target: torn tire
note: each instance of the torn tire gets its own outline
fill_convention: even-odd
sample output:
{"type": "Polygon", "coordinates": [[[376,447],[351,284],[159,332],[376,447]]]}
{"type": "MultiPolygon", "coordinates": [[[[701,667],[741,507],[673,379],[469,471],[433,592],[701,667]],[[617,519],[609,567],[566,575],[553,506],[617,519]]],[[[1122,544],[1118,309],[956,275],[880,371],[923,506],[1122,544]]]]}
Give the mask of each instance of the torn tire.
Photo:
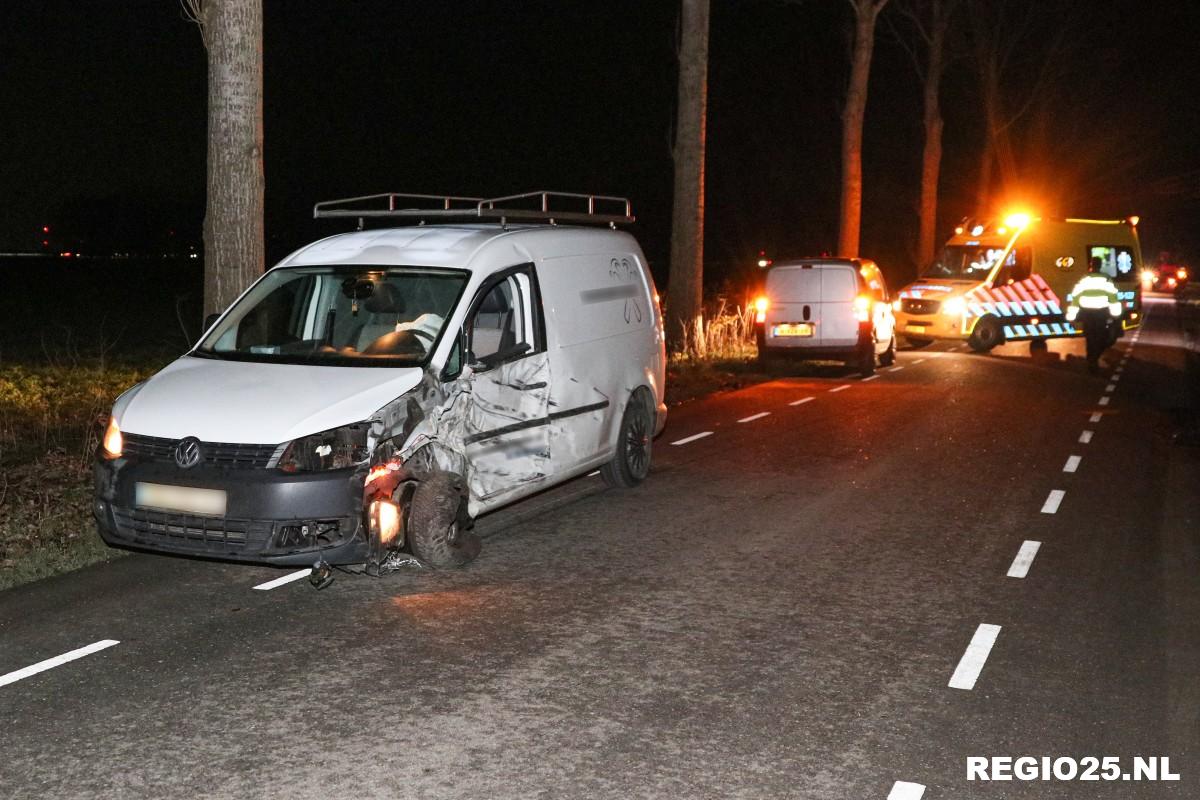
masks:
{"type": "Polygon", "coordinates": [[[634,392],[625,409],[618,434],[614,458],[600,469],[602,479],[610,486],[617,488],[631,488],[641,483],[649,473],[652,449],[653,423],[647,402],[641,392],[634,392]]]}
{"type": "Polygon", "coordinates": [[[447,473],[436,473],[418,484],[412,496],[408,520],[408,533],[413,554],[434,568],[454,568],[464,566],[479,554],[482,545],[478,536],[464,528],[460,511],[464,501],[461,478],[447,473]]]}

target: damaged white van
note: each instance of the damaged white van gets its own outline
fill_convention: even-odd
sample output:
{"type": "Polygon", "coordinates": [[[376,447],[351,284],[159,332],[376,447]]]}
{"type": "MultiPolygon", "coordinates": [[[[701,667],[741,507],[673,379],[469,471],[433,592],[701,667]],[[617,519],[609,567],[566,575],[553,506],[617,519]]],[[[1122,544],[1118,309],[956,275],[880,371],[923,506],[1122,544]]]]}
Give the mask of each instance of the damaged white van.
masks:
{"type": "Polygon", "coordinates": [[[665,342],[657,293],[638,242],[615,226],[633,220],[627,199],[538,192],[495,199],[389,194],[318,203],[314,216],[358,218],[360,230],[321,240],[298,250],[268,271],[209,326],[194,349],[117,399],[96,457],[94,511],[103,540],[118,547],[281,565],[363,564],[372,575],[410,560],[442,568],[464,564],[480,551],[471,521],[490,510],[597,468],[610,486],[631,487],[645,479],[650,467],[652,438],[665,426],[665,342]],[[415,223],[405,227],[362,230],[368,217],[415,223]]]}

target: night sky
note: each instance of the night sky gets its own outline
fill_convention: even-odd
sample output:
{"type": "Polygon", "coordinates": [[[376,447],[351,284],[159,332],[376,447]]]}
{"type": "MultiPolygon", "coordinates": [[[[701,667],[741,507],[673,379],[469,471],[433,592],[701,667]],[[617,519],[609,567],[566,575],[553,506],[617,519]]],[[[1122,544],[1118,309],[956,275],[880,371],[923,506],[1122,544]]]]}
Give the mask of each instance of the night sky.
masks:
{"type": "MultiPolygon", "coordinates": [[[[267,229],[269,261],[339,226],[310,219],[317,200],[386,191],[496,195],[543,188],[628,195],[640,220],[634,228],[662,281],[666,277],[672,172],[669,143],[674,111],[676,1],[604,2],[266,2],[264,16],[267,229]]],[[[198,244],[204,202],[206,70],[200,35],[173,0],[48,1],[0,6],[0,251],[36,249],[48,223],[57,247],[148,249],[198,244]]],[[[1044,0],[1008,81],[1015,96],[1031,77],[1041,48],[1058,32],[1065,46],[1048,87],[1013,129],[1023,159],[1011,195],[1046,215],[1140,216],[1147,258],[1166,248],[1200,257],[1200,108],[1194,87],[1200,14],[1193,2],[1076,2],[1044,0]]],[[[773,256],[813,254],[835,246],[838,193],[839,105],[847,74],[846,0],[713,0],[709,100],[707,260],[711,284],[736,275],[764,248],[773,256]]],[[[908,57],[881,23],[867,114],[862,254],[879,260],[896,282],[911,277],[922,139],[919,85],[908,57]]],[[[942,185],[942,229],[971,211],[981,136],[980,107],[969,62],[954,61],[942,92],[947,126],[942,185]]]]}

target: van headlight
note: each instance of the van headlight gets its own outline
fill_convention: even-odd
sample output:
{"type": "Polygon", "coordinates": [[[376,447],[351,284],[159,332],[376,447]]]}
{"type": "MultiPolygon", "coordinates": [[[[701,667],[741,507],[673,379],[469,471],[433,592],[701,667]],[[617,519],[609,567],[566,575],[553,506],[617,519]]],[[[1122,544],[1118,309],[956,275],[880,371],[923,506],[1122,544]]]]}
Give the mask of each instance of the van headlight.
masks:
{"type": "Polygon", "coordinates": [[[953,297],[943,302],[942,307],[942,312],[949,316],[962,316],[966,311],[966,302],[964,298],[960,297],[953,297]]]}
{"type": "Polygon", "coordinates": [[[361,422],[348,425],[295,439],[287,445],[275,466],[286,472],[310,472],[348,468],[363,462],[368,458],[367,443],[368,422],[361,422]]]}

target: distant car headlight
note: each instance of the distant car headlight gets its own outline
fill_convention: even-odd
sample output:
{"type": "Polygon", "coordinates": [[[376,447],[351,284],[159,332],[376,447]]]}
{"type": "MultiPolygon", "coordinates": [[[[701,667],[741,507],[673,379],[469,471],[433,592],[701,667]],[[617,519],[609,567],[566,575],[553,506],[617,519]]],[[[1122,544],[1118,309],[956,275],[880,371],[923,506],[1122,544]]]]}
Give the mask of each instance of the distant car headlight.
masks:
{"type": "Polygon", "coordinates": [[[967,308],[965,299],[961,297],[954,297],[945,301],[942,305],[941,309],[943,313],[949,316],[961,316],[965,313],[967,308]]]}
{"type": "Polygon", "coordinates": [[[365,461],[368,457],[367,442],[368,422],[360,422],[298,438],[289,443],[275,467],[286,472],[311,472],[347,468],[365,461]]]}

